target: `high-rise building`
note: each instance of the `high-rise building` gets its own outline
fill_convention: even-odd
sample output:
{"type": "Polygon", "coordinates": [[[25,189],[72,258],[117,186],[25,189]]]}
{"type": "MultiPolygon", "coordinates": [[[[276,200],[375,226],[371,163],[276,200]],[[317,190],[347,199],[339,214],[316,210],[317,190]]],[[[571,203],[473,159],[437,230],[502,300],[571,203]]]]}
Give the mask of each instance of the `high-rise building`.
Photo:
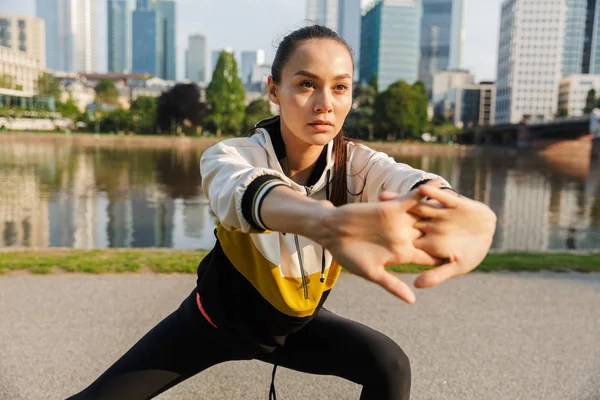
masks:
{"type": "Polygon", "coordinates": [[[458,69],[462,67],[462,61],[465,37],[464,18],[465,0],[423,0],[423,15],[421,23],[421,54],[419,66],[419,79],[425,84],[430,98],[432,94],[433,75],[437,72],[449,69],[458,69]]]}
{"type": "Polygon", "coordinates": [[[46,37],[46,52],[47,68],[58,71],[75,72],[95,72],[97,67],[96,62],[96,0],[36,0],[36,15],[45,21],[46,37]]]}
{"type": "Polygon", "coordinates": [[[499,41],[496,113],[496,123],[517,123],[524,119],[534,122],[553,119],[557,111],[559,83],[563,67],[564,34],[567,9],[565,0],[505,0],[502,5],[499,41]]]}
{"type": "Polygon", "coordinates": [[[206,37],[199,34],[190,35],[188,39],[188,47],[186,55],[186,78],[196,82],[206,82],[211,79],[208,75],[208,46],[206,37]]]}
{"type": "Polygon", "coordinates": [[[353,51],[354,61],[355,67],[354,80],[359,81],[360,50],[361,32],[361,0],[339,0],[338,7],[338,33],[347,43],[353,51]]]}
{"type": "Polygon", "coordinates": [[[306,16],[308,24],[317,24],[326,26],[333,30],[337,31],[338,27],[338,0],[307,0],[307,9],[306,16]]]}
{"type": "Polygon", "coordinates": [[[360,63],[361,19],[361,0],[308,0],[306,13],[307,24],[317,24],[324,25],[338,33],[348,44],[353,50],[356,69],[355,74],[355,80],[359,80],[357,74],[360,63]]]}
{"type": "Polygon", "coordinates": [[[162,31],[163,35],[161,39],[163,42],[162,46],[164,53],[164,57],[162,61],[163,65],[160,70],[165,71],[161,77],[168,80],[176,80],[176,11],[175,2],[171,0],[159,0],[154,3],[154,9],[159,13],[159,23],[163,24],[162,31]]]}
{"type": "Polygon", "coordinates": [[[136,10],[132,13],[133,33],[132,38],[133,72],[140,73],[148,73],[164,79],[175,80],[176,76],[175,47],[175,5],[173,1],[163,0],[158,1],[138,0],[136,10]]]}
{"type": "Polygon", "coordinates": [[[253,69],[255,65],[261,65],[265,63],[265,55],[264,50],[259,49],[254,51],[241,51],[241,65],[240,72],[242,83],[246,84],[251,82],[251,77],[253,69]]]}
{"type": "Polygon", "coordinates": [[[135,0],[107,0],[107,7],[108,59],[108,72],[125,73],[132,71],[132,14],[135,8],[135,0]]]}
{"type": "Polygon", "coordinates": [[[563,75],[582,74],[600,74],[600,30],[598,30],[598,26],[600,15],[600,1],[594,0],[566,0],[567,6],[567,14],[564,35],[563,75]]]}
{"type": "Polygon", "coordinates": [[[0,75],[4,76],[5,81],[3,87],[7,89],[19,89],[29,95],[36,94],[36,84],[39,74],[46,69],[45,33],[44,20],[27,16],[7,14],[0,14],[0,75]]]}
{"type": "Polygon", "coordinates": [[[419,47],[422,10],[421,0],[377,0],[362,18],[361,36],[360,79],[364,82],[370,81],[373,77],[377,78],[379,91],[383,91],[390,85],[399,80],[404,80],[412,85],[418,78],[418,68],[420,53],[419,47]]]}

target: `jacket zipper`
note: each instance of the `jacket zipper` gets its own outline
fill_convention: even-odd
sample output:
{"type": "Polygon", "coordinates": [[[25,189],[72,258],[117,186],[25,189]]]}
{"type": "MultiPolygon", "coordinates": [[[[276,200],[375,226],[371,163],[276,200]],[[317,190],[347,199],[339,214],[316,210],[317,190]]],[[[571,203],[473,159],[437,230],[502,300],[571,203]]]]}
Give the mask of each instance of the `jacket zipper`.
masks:
{"type": "MultiPolygon", "coordinates": [[[[304,298],[308,300],[308,294],[306,278],[305,270],[304,270],[302,257],[300,248],[299,243],[298,235],[296,233],[294,236],[296,249],[297,251],[300,268],[302,283],[304,294],[304,298]]],[[[313,187],[313,186],[307,187],[309,186],[305,186],[305,189],[307,193],[307,197],[310,197],[312,193],[313,187]]]]}

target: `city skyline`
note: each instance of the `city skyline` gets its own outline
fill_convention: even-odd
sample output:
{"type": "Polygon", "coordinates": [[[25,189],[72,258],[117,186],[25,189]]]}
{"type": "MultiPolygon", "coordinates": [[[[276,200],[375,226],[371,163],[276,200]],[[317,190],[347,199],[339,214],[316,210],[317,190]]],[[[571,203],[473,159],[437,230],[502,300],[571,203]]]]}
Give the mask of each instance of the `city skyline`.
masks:
{"type": "MultiPolygon", "coordinates": [[[[271,62],[277,45],[286,33],[305,25],[306,19],[306,2],[296,0],[251,0],[244,3],[244,11],[231,16],[229,10],[240,9],[240,0],[177,0],[177,31],[176,35],[177,67],[177,80],[183,80],[185,76],[185,52],[189,35],[200,34],[208,38],[211,51],[225,47],[232,47],[236,53],[249,50],[264,49],[267,62],[271,62]],[[240,35],[238,30],[223,31],[223,21],[228,21],[233,26],[248,26],[248,34],[240,35]],[[269,19],[275,13],[277,18],[269,19]],[[202,10],[212,10],[203,14],[202,10]],[[265,21],[261,25],[256,21],[265,21]],[[271,10],[268,14],[263,10],[271,10]]],[[[501,0],[491,0],[484,2],[467,1],[465,16],[466,37],[463,67],[472,71],[476,76],[476,81],[496,80],[496,69],[498,34],[501,0]]],[[[107,0],[97,0],[97,43],[98,72],[106,72],[108,68],[107,45],[107,0]]],[[[15,3],[10,0],[0,0],[0,12],[35,16],[35,0],[25,0],[15,3]]]]}

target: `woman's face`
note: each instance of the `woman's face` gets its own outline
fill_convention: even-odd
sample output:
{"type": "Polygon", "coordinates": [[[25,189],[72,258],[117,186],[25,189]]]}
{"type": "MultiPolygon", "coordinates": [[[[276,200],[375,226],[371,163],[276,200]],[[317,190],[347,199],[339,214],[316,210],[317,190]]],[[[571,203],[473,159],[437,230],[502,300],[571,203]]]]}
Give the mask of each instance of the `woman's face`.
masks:
{"type": "Polygon", "coordinates": [[[269,81],[269,99],[279,106],[282,124],[282,134],[287,135],[292,134],[295,138],[307,145],[326,145],[341,129],[352,104],[352,87],[353,65],[350,53],[344,45],[329,39],[314,39],[301,42],[297,46],[288,62],[283,69],[280,83],[274,83],[270,76],[269,81]]]}

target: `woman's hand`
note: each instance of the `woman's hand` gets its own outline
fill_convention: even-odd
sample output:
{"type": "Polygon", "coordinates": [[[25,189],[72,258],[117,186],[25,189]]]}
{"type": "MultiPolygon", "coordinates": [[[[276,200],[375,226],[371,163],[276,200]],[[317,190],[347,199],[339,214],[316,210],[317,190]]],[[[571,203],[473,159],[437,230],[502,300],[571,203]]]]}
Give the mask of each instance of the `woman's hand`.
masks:
{"type": "Polygon", "coordinates": [[[440,265],[440,260],[415,247],[413,243],[423,234],[413,227],[419,218],[407,212],[421,202],[423,195],[416,190],[405,196],[399,197],[394,201],[374,203],[357,203],[329,209],[323,216],[318,226],[319,232],[310,236],[331,252],[335,260],[348,270],[383,287],[391,293],[409,303],[415,302],[415,296],[410,287],[383,267],[396,264],[414,264],[428,266],[440,265]]]}
{"type": "Polygon", "coordinates": [[[422,250],[434,257],[438,257],[445,260],[444,264],[421,274],[414,282],[415,287],[422,288],[432,287],[451,278],[465,274],[471,271],[481,263],[487,254],[491,245],[496,226],[496,214],[487,206],[480,202],[457,196],[451,191],[440,189],[432,185],[423,185],[417,189],[420,195],[428,197],[437,204],[422,202],[410,209],[410,213],[417,215],[422,219],[414,227],[423,232],[423,236],[415,240],[414,244],[415,248],[422,250]]]}

